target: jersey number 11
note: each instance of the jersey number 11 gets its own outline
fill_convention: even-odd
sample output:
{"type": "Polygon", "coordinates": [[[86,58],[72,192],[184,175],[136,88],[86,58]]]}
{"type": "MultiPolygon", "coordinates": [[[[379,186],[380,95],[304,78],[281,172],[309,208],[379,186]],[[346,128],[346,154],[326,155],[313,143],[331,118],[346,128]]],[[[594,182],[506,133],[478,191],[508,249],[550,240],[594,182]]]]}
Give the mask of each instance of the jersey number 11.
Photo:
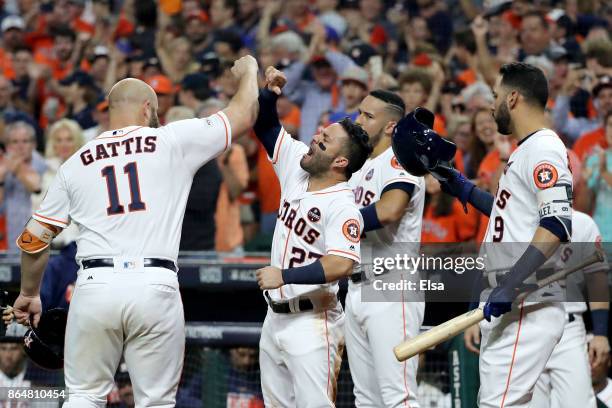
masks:
{"type": "MultiPolygon", "coordinates": [[[[109,200],[109,205],[107,208],[107,214],[110,216],[124,213],[124,206],[120,204],[115,170],[115,166],[106,166],[101,172],[103,177],[106,178],[107,189],[109,200]]],[[[131,201],[128,206],[129,212],[140,211],[147,209],[145,203],[141,201],[138,173],[136,162],[131,162],[123,167],[124,173],[128,175],[128,179],[131,197],[131,201]]]]}

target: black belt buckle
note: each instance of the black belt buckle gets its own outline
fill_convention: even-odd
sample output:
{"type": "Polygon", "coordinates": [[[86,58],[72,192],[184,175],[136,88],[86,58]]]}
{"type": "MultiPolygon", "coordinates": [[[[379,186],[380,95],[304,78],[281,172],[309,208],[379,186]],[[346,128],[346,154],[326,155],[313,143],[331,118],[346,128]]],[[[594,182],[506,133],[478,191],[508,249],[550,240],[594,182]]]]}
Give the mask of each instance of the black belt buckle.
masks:
{"type": "MultiPolygon", "coordinates": [[[[168,269],[176,273],[178,269],[173,261],[165,259],[157,258],[144,258],[143,265],[144,263],[144,267],[158,267],[168,269]]],[[[114,260],[111,258],[99,258],[95,259],[82,260],[83,269],[87,269],[103,267],[114,267],[114,260]]]]}
{"type": "Polygon", "coordinates": [[[273,312],[281,314],[286,314],[302,312],[309,311],[314,309],[314,305],[310,300],[305,298],[298,301],[297,305],[299,310],[292,311],[290,306],[289,301],[278,302],[273,300],[269,294],[266,290],[265,295],[268,304],[273,312]]]}

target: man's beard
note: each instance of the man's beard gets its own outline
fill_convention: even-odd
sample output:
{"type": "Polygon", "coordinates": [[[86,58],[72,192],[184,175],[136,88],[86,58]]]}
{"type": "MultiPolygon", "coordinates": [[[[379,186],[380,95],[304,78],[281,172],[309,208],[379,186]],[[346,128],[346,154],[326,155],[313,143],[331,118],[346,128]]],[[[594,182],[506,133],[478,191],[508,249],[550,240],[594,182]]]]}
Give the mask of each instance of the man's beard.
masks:
{"type": "Polygon", "coordinates": [[[329,170],[330,166],[334,159],[326,156],[320,152],[316,152],[310,159],[306,164],[305,161],[306,156],[300,160],[300,165],[304,171],[308,173],[312,176],[317,176],[324,173],[329,170]]]}
{"type": "Polygon", "coordinates": [[[494,116],[495,121],[497,125],[498,131],[501,134],[505,135],[509,135],[512,133],[511,126],[511,117],[507,105],[502,103],[497,110],[496,114],[494,116]]]}
{"type": "Polygon", "coordinates": [[[380,130],[374,135],[369,135],[369,141],[372,147],[376,147],[377,145],[384,136],[385,129],[386,125],[382,126],[380,130]]]}
{"type": "Polygon", "coordinates": [[[153,128],[158,128],[160,125],[159,119],[156,113],[152,111],[151,110],[151,115],[149,119],[148,127],[153,128]]]}

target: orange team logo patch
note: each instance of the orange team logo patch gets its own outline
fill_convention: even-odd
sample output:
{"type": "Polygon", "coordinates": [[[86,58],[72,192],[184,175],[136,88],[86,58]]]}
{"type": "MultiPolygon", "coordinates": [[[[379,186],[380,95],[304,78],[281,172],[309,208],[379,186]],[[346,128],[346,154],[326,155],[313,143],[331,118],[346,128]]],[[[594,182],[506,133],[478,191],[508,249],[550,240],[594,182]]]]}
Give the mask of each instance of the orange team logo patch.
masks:
{"type": "Polygon", "coordinates": [[[394,155],[391,160],[391,166],[396,169],[403,170],[403,168],[394,155]]]}
{"type": "Polygon", "coordinates": [[[558,173],[556,169],[552,164],[546,163],[542,163],[537,166],[534,171],[533,175],[536,186],[541,189],[549,188],[555,184],[558,178],[558,173]]]}
{"type": "Polygon", "coordinates": [[[350,241],[356,243],[360,242],[360,229],[358,221],[354,219],[349,219],[344,223],[343,228],[343,233],[346,238],[350,241]]]}

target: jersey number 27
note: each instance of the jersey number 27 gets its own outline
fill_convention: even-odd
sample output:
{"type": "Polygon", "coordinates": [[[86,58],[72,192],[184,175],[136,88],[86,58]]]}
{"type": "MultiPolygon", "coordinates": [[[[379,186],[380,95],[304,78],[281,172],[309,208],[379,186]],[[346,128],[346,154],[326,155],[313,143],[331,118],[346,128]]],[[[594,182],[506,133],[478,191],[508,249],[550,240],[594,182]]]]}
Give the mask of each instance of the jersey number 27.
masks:
{"type": "MultiPolygon", "coordinates": [[[[103,168],[101,172],[103,177],[106,178],[107,189],[109,200],[109,205],[107,208],[107,212],[108,216],[122,214],[125,213],[124,206],[120,204],[115,170],[115,166],[108,166],[103,168]]],[[[128,206],[128,211],[130,212],[146,210],[146,205],[141,199],[137,165],[136,162],[130,162],[123,167],[124,173],[127,174],[130,189],[131,201],[128,206]]]]}

